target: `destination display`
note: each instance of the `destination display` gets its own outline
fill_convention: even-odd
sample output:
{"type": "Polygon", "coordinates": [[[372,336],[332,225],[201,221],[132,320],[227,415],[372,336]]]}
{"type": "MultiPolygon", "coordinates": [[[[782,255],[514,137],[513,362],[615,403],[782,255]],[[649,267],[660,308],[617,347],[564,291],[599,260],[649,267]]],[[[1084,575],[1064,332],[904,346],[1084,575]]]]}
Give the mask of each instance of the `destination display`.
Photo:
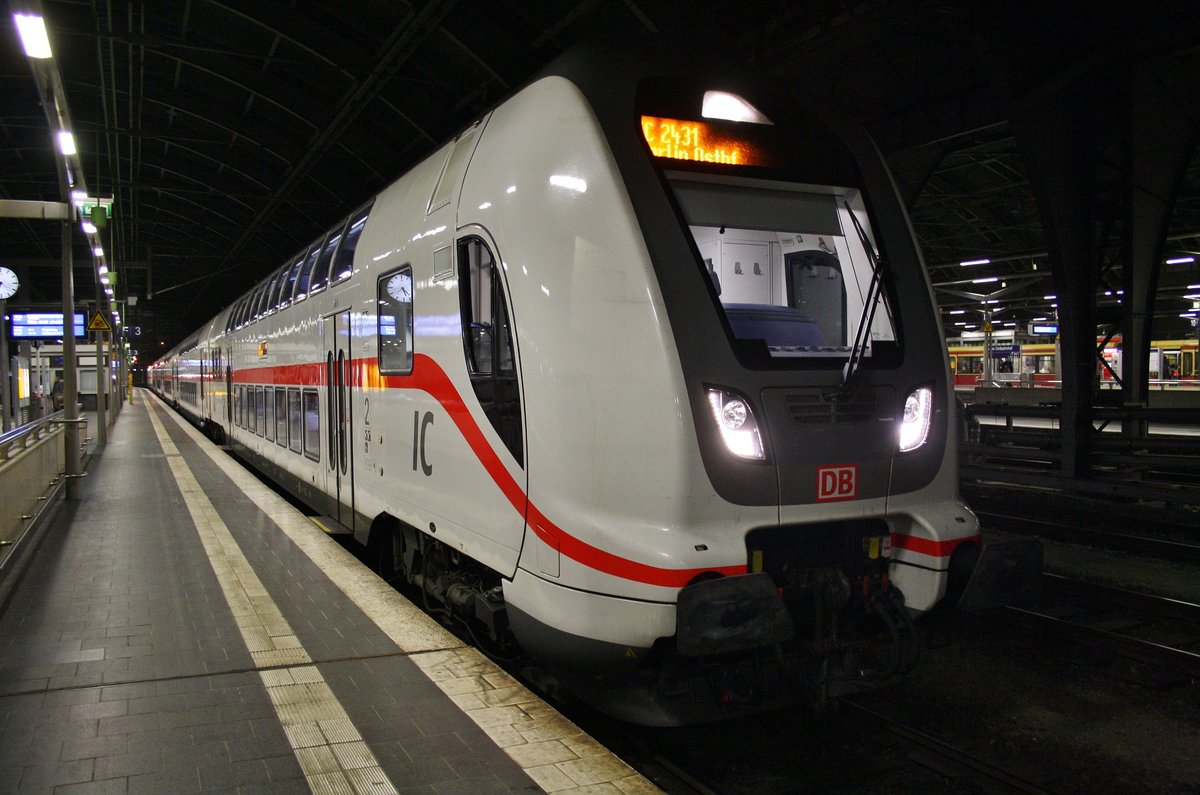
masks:
{"type": "Polygon", "coordinates": [[[704,122],[648,116],[641,116],[643,134],[655,157],[678,160],[735,166],[768,166],[773,165],[762,148],[729,130],[704,122]]]}

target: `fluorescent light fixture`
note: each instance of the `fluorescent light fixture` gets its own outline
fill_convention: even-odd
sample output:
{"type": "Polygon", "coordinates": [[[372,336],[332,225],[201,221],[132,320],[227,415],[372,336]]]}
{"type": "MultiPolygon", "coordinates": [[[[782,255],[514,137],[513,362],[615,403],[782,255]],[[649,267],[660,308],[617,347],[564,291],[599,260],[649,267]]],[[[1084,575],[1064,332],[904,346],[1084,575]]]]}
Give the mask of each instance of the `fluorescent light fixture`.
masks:
{"type": "Polygon", "coordinates": [[[1165,260],[1165,264],[1172,265],[1193,263],[1196,261],[1194,256],[1185,256],[1183,257],[1173,258],[1165,260]]]}
{"type": "Polygon", "coordinates": [[[93,248],[93,252],[94,256],[99,257],[104,257],[104,251],[101,246],[97,246],[93,248]]]}
{"type": "Polygon", "coordinates": [[[108,285],[110,282],[108,274],[104,273],[105,274],[101,274],[100,279],[101,284],[108,285]]]}
{"type": "Polygon", "coordinates": [[[75,141],[72,132],[65,130],[60,130],[57,134],[57,138],[59,149],[62,155],[67,156],[75,155],[77,152],[75,141]]]}
{"type": "Polygon", "coordinates": [[[1192,290],[1196,289],[1200,289],[1200,284],[1189,284],[1186,289],[1192,290]]]}
{"type": "Polygon", "coordinates": [[[71,193],[72,202],[77,205],[84,203],[89,197],[86,191],[78,190],[73,190],[71,193]]]}
{"type": "Polygon", "coordinates": [[[1052,294],[1051,295],[1047,295],[1043,296],[1043,300],[1056,300],[1057,296],[1052,294]]]}
{"type": "Polygon", "coordinates": [[[971,260],[960,262],[960,266],[972,266],[979,265],[990,264],[991,260],[986,258],[981,259],[971,260]]]}
{"type": "Polygon", "coordinates": [[[998,276],[991,276],[989,277],[984,277],[973,279],[972,282],[974,284],[992,283],[1000,281],[998,276]]]}
{"type": "Polygon", "coordinates": [[[1184,294],[1182,297],[1185,299],[1195,300],[1196,299],[1200,299],[1200,293],[1194,293],[1190,294],[1184,294]]]}
{"type": "Polygon", "coordinates": [[[1041,317],[1035,317],[1031,319],[1034,321],[1044,321],[1048,319],[1046,316],[1039,316],[1041,317]]]}
{"type": "Polygon", "coordinates": [[[98,230],[90,221],[84,221],[82,224],[82,229],[85,233],[89,235],[96,234],[98,230]]]}
{"type": "Polygon", "coordinates": [[[99,274],[102,276],[108,273],[108,268],[104,263],[100,263],[98,270],[99,274]]]}
{"type": "Polygon", "coordinates": [[[39,15],[29,15],[17,13],[14,17],[25,53],[29,58],[47,59],[53,57],[43,17],[39,15]]]}
{"type": "Polygon", "coordinates": [[[962,309],[958,309],[954,310],[950,310],[948,314],[953,315],[958,315],[965,314],[966,310],[962,309]]]}
{"type": "Polygon", "coordinates": [[[1178,316],[1182,318],[1192,319],[1196,319],[1198,314],[1194,311],[1190,313],[1182,313],[1178,316]]]}
{"type": "Polygon", "coordinates": [[[748,101],[738,95],[727,92],[710,90],[705,92],[702,105],[702,117],[748,123],[771,125],[773,122],[748,101]]]}

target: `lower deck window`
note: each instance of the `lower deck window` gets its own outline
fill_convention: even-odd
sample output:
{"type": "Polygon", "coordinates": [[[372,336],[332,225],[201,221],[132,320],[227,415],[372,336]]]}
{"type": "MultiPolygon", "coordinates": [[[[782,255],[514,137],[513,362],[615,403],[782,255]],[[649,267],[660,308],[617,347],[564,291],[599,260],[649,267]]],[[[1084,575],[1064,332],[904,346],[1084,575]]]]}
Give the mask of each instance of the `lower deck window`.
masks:
{"type": "Polygon", "coordinates": [[[320,452],[321,438],[318,394],[316,390],[303,390],[304,452],[305,456],[313,460],[320,460],[320,452]]]}
{"type": "Polygon", "coordinates": [[[275,388],[274,393],[275,436],[278,444],[286,447],[288,444],[288,424],[287,401],[287,393],[285,389],[281,388],[275,388]]]}
{"type": "Polygon", "coordinates": [[[265,438],[269,441],[274,441],[275,437],[275,404],[273,394],[275,390],[271,387],[266,387],[264,393],[264,401],[265,419],[264,432],[265,438]]]}
{"type": "Polygon", "coordinates": [[[302,452],[303,434],[302,404],[300,391],[296,389],[287,389],[287,416],[289,428],[289,449],[298,453],[302,452]]]}
{"type": "Polygon", "coordinates": [[[255,394],[256,430],[256,434],[261,436],[265,434],[266,426],[266,419],[263,387],[255,387],[255,394]]]}

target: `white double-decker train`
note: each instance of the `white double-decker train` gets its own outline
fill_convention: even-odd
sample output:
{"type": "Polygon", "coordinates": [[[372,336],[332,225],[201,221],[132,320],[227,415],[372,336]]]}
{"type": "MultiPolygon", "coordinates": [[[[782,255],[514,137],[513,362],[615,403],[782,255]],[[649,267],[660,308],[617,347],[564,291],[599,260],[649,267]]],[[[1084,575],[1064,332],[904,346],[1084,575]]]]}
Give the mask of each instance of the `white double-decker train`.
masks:
{"type": "Polygon", "coordinates": [[[711,719],[867,687],[910,665],[916,642],[911,619],[941,601],[953,576],[965,575],[979,543],[979,523],[958,497],[950,383],[942,338],[920,254],[881,157],[864,133],[825,118],[787,86],[677,59],[581,51],[566,56],[277,269],[152,367],[151,386],[251,462],[363,542],[380,574],[417,585],[430,605],[500,645],[513,642],[574,693],[623,718],[660,725],[711,719]]]}

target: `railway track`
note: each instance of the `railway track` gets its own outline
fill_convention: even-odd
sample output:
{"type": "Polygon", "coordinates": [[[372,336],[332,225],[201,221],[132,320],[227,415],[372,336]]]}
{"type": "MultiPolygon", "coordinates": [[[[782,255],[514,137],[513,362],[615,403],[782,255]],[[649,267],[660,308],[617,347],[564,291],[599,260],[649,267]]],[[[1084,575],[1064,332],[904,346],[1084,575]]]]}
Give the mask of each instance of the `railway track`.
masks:
{"type": "Polygon", "coordinates": [[[1052,795],[1053,791],[988,759],[852,699],[840,699],[834,713],[816,716],[797,709],[763,714],[754,719],[674,729],[657,729],[621,724],[594,714],[569,712],[567,716],[669,795],[759,795],[766,792],[820,792],[830,795],[869,793],[905,793],[969,795],[1052,795]]]}
{"type": "Polygon", "coordinates": [[[1108,647],[1120,656],[1152,665],[1190,679],[1200,678],[1200,605],[1188,602],[1085,582],[1051,574],[1044,574],[1045,588],[1043,597],[1036,606],[1006,607],[1000,615],[1006,622],[1029,630],[1048,633],[1076,642],[1108,647]]]}
{"type": "Polygon", "coordinates": [[[863,719],[876,723],[911,747],[908,756],[915,763],[964,786],[971,782],[976,790],[991,792],[1016,792],[1031,795],[1051,795],[1051,791],[1014,773],[992,763],[980,756],[964,750],[913,727],[851,701],[843,701],[844,707],[861,715],[863,719]]]}
{"type": "Polygon", "coordinates": [[[1200,563],[1200,544],[1185,540],[1186,536],[1200,537],[1200,531],[1189,527],[1173,532],[1168,530],[1161,536],[1122,532],[1096,525],[1084,526],[1065,525],[1059,521],[1022,516],[1017,516],[986,510],[976,510],[976,514],[987,526],[1025,535],[1032,535],[1070,543],[1082,543],[1115,551],[1155,557],[1164,560],[1191,563],[1200,563]]]}

